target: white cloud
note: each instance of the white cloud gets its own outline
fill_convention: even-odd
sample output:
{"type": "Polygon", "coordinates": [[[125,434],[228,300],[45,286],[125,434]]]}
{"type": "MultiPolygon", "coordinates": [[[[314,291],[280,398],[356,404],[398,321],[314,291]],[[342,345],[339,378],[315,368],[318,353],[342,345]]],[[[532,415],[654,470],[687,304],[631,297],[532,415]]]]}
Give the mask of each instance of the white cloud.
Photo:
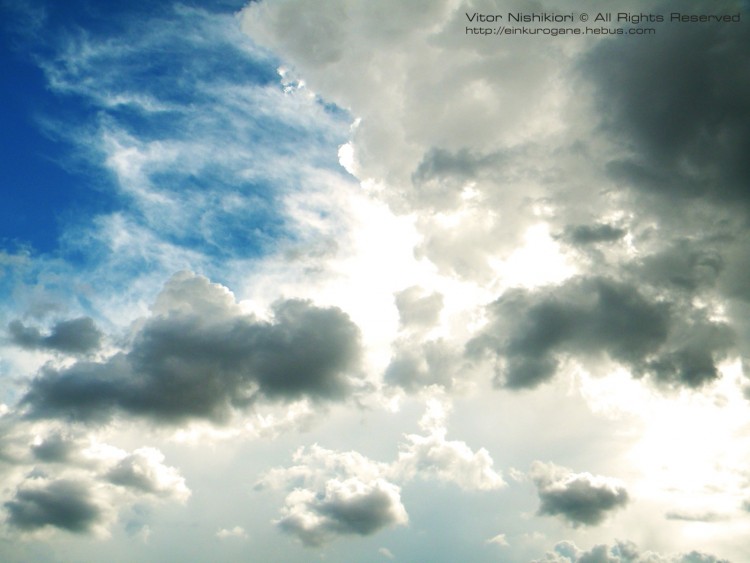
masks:
{"type": "Polygon", "coordinates": [[[175,468],[163,465],[164,455],[154,448],[147,448],[138,449],[121,459],[107,471],[106,476],[109,482],[121,486],[184,502],[188,499],[191,493],[187,487],[184,479],[175,468]]]}
{"type": "Polygon", "coordinates": [[[506,534],[501,533],[486,540],[486,543],[496,545],[502,547],[507,547],[510,545],[506,538],[506,534]]]}
{"type": "Polygon", "coordinates": [[[246,531],[240,526],[235,526],[230,529],[220,529],[215,535],[221,540],[234,538],[241,539],[245,539],[248,537],[246,531]]]}
{"type": "Polygon", "coordinates": [[[400,445],[398,458],[393,464],[391,471],[403,479],[424,478],[433,477],[441,481],[453,483],[466,490],[489,490],[500,489],[506,485],[501,475],[495,471],[493,460],[486,449],[481,448],[475,452],[463,441],[446,439],[446,424],[449,409],[444,396],[442,401],[438,398],[428,399],[426,411],[420,422],[420,426],[427,431],[427,435],[409,434],[405,436],[406,442],[400,445]]]}
{"type": "Polygon", "coordinates": [[[378,552],[385,557],[389,559],[394,559],[395,557],[392,552],[388,549],[383,547],[384,548],[379,548],[378,552]]]}

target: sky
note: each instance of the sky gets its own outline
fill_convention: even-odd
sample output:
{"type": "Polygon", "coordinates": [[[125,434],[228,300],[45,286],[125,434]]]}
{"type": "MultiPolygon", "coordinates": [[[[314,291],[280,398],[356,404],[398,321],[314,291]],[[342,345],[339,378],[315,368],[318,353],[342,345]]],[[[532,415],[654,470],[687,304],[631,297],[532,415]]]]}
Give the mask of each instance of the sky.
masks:
{"type": "Polygon", "coordinates": [[[637,9],[611,0],[380,0],[274,0],[96,1],[0,0],[0,190],[0,560],[11,562],[454,561],[548,563],[713,563],[750,561],[750,387],[746,364],[750,351],[750,59],[747,2],[641,1],[637,9]]]}

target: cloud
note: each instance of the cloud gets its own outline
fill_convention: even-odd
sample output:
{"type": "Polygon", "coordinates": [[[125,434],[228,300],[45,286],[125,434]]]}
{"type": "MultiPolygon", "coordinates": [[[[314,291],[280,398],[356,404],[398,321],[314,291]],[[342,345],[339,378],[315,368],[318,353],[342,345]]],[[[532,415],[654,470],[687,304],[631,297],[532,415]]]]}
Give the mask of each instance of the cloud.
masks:
{"type": "Polygon", "coordinates": [[[446,440],[444,428],[425,436],[411,434],[406,436],[406,442],[401,446],[397,464],[398,472],[410,477],[433,477],[439,480],[456,484],[465,490],[492,490],[501,488],[506,485],[500,474],[495,471],[493,459],[484,447],[474,452],[464,441],[446,440]]]}
{"type": "Polygon", "coordinates": [[[392,552],[388,549],[384,547],[378,549],[378,553],[379,553],[388,559],[394,559],[395,557],[392,552]]]}
{"type": "Polygon", "coordinates": [[[642,258],[634,268],[644,281],[654,285],[671,289],[692,292],[713,287],[724,269],[726,260],[718,249],[718,244],[709,244],[694,240],[684,239],[678,239],[665,248],[642,258]]]}
{"type": "Polygon", "coordinates": [[[99,348],[102,334],[89,316],[65,321],[60,321],[53,326],[50,334],[43,336],[37,328],[25,326],[20,320],[12,321],[8,326],[11,341],[17,345],[27,349],[46,349],[75,354],[80,354],[94,351],[99,348]]]}
{"type": "Polygon", "coordinates": [[[562,355],[571,354],[575,357],[597,359],[603,355],[628,367],[636,377],[649,373],[660,383],[698,387],[719,377],[716,365],[734,345],[734,334],[725,323],[710,320],[705,310],[693,310],[676,302],[652,298],[631,284],[604,277],[577,277],[559,285],[532,291],[515,289],[508,291],[488,308],[491,318],[489,325],[466,346],[469,357],[478,357],[484,350],[493,353],[499,362],[495,383],[512,389],[531,388],[551,379],[559,368],[562,355]]]}
{"type": "Polygon", "coordinates": [[[730,563],[726,560],[718,558],[712,555],[695,551],[674,555],[664,555],[651,551],[641,552],[633,542],[625,541],[619,541],[614,545],[610,547],[604,544],[596,545],[589,550],[583,550],[579,548],[571,541],[562,541],[555,545],[553,551],[547,553],[543,559],[536,560],[531,563],[730,563]]]}
{"type": "Polygon", "coordinates": [[[507,547],[510,545],[506,538],[506,535],[503,533],[501,533],[496,535],[491,538],[487,539],[485,543],[492,544],[502,547],[507,547]]]}
{"type": "Polygon", "coordinates": [[[365,483],[353,477],[342,481],[334,479],[328,481],[323,490],[316,492],[304,489],[295,490],[287,496],[282,516],[277,522],[280,530],[296,535],[305,545],[318,546],[331,536],[351,534],[370,535],[387,526],[404,524],[409,520],[401,502],[399,487],[381,479],[365,483]]]}
{"type": "Polygon", "coordinates": [[[542,515],[559,516],[573,526],[593,526],[602,523],[609,513],[626,505],[630,498],[624,486],[618,481],[610,478],[583,473],[577,474],[568,469],[550,464],[535,462],[530,473],[536,487],[540,502],[538,513],[542,515]]]}
{"type": "Polygon", "coordinates": [[[395,301],[399,312],[399,316],[401,324],[406,327],[413,326],[420,326],[431,327],[438,321],[440,313],[443,307],[443,296],[438,293],[434,293],[427,295],[423,295],[423,291],[417,286],[412,286],[395,294],[395,301]]]}
{"type": "Polygon", "coordinates": [[[273,400],[293,400],[307,397],[318,400],[344,399],[352,389],[348,376],[356,374],[359,357],[359,331],[344,312],[336,308],[319,308],[306,301],[294,300],[279,301],[273,307],[273,322],[262,321],[243,313],[225,288],[189,273],[181,273],[172,278],[156,302],[153,315],[142,322],[135,332],[129,350],[115,354],[104,362],[79,362],[65,369],[46,368],[31,383],[22,403],[34,418],[62,417],[85,421],[106,419],[117,411],[162,422],[176,422],[192,418],[222,421],[235,409],[247,406],[260,396],[273,400]]]}
{"type": "Polygon", "coordinates": [[[628,232],[624,229],[620,228],[604,223],[606,224],[584,225],[567,226],[562,238],[574,245],[587,245],[601,243],[608,243],[617,241],[623,238],[628,232]]]}
{"type": "Polygon", "coordinates": [[[452,483],[465,490],[499,490],[507,485],[495,469],[493,460],[484,448],[474,451],[464,442],[447,440],[445,425],[449,409],[446,398],[439,395],[428,398],[426,411],[419,424],[427,435],[406,435],[406,442],[400,444],[397,458],[389,463],[374,461],[355,451],[342,452],[325,449],[317,445],[297,450],[293,459],[295,464],[289,467],[274,468],[263,475],[256,485],[256,489],[283,489],[288,491],[281,518],[275,522],[282,530],[294,534],[306,545],[320,545],[339,535],[351,534],[368,535],[386,526],[407,524],[409,518],[400,498],[400,485],[415,479],[436,480],[447,483],[452,483]]]}
{"type": "MultiPolygon", "coordinates": [[[[534,49],[511,35],[489,48],[464,33],[467,7],[453,1],[392,3],[372,7],[356,0],[343,0],[329,6],[324,14],[297,0],[251,3],[242,13],[242,27],[255,40],[279,53],[314,92],[348,110],[356,120],[347,146],[347,166],[359,180],[398,214],[412,214],[422,237],[416,256],[431,260],[443,273],[473,280],[491,281],[496,260],[512,252],[528,227],[539,221],[534,209],[548,194],[543,169],[550,160],[539,142],[561,128],[560,108],[568,51],[537,43],[534,49]],[[320,29],[308,22],[325,20],[320,29]]],[[[511,1],[503,9],[525,9],[523,2],[511,1]]],[[[548,175],[560,176],[557,168],[548,175]]]]}
{"type": "Polygon", "coordinates": [[[85,483],[69,479],[61,479],[56,481],[35,483],[33,478],[29,484],[17,490],[13,499],[3,504],[9,514],[8,523],[13,527],[23,531],[34,531],[48,526],[76,533],[90,532],[101,518],[102,510],[94,500],[89,488],[85,483]]]}
{"type": "Polygon", "coordinates": [[[110,483],[162,497],[185,501],[191,494],[185,483],[184,479],[175,468],[163,465],[164,455],[156,449],[147,447],[138,449],[120,460],[106,473],[105,477],[110,483]]]}
{"type": "Polygon", "coordinates": [[[423,429],[427,431],[427,435],[409,434],[405,436],[407,442],[400,444],[398,458],[393,464],[391,472],[402,479],[425,478],[434,478],[444,482],[453,483],[466,490],[495,490],[507,486],[502,477],[494,468],[494,462],[487,449],[481,448],[475,452],[463,441],[446,439],[447,430],[445,426],[448,413],[448,408],[444,401],[435,398],[428,400],[426,413],[420,423],[423,429]]]}
{"type": "Polygon", "coordinates": [[[665,517],[669,520],[675,520],[691,522],[717,522],[726,520],[730,517],[725,514],[721,514],[713,512],[703,512],[687,511],[673,510],[666,512],[665,517]]]}
{"type": "Polygon", "coordinates": [[[386,383],[398,386],[408,391],[417,391],[433,385],[439,385],[447,388],[451,387],[462,366],[461,350],[455,345],[443,339],[429,340],[422,342],[417,338],[404,338],[394,342],[394,354],[384,373],[383,378],[386,383]]]}
{"type": "MultiPolygon", "coordinates": [[[[705,201],[727,205],[739,205],[747,212],[747,194],[744,188],[750,178],[750,168],[744,155],[750,151],[750,80],[750,72],[742,63],[750,43],[750,34],[744,26],[725,25],[709,28],[693,26],[663,26],[652,41],[636,43],[619,39],[599,43],[584,59],[582,65],[586,78],[595,85],[600,113],[612,136],[621,143],[626,143],[632,155],[609,163],[612,175],[627,182],[629,186],[651,196],[663,197],[667,205],[705,201]]],[[[733,13],[739,9],[737,2],[725,1],[716,5],[717,9],[733,13]]],[[[701,3],[693,2],[689,6],[699,7],[701,3]]]]}
{"type": "Polygon", "coordinates": [[[148,528],[145,518],[154,504],[174,501],[185,503],[191,493],[178,469],[165,465],[163,453],[154,447],[142,447],[129,452],[102,441],[82,430],[60,429],[59,423],[29,422],[16,418],[9,428],[15,454],[3,466],[3,478],[6,485],[3,505],[10,528],[23,533],[57,529],[77,533],[108,537],[119,513],[127,531],[142,531],[148,528]],[[131,518],[128,511],[134,511],[131,518]]]}
{"type": "Polygon", "coordinates": [[[318,546],[341,535],[370,535],[387,526],[407,524],[408,517],[400,496],[400,487],[385,479],[385,466],[369,459],[356,452],[337,452],[314,446],[306,450],[302,448],[296,452],[294,458],[296,465],[289,468],[277,468],[264,475],[256,487],[260,489],[268,487],[289,489],[280,518],[274,522],[283,531],[294,535],[307,546],[318,546]]]}
{"type": "Polygon", "coordinates": [[[217,532],[216,535],[219,539],[227,539],[232,538],[245,539],[248,537],[246,532],[243,527],[236,526],[230,529],[222,529],[217,532]]]}
{"type": "Polygon", "coordinates": [[[53,433],[31,446],[32,451],[34,458],[42,462],[50,463],[51,462],[64,462],[69,460],[76,450],[77,445],[75,441],[59,433],[53,433]]]}

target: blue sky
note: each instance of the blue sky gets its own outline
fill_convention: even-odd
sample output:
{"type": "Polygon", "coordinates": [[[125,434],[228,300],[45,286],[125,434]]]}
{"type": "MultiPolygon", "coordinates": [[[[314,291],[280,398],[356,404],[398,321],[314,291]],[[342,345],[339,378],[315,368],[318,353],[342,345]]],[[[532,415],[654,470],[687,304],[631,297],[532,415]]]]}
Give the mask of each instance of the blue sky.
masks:
{"type": "MultiPolygon", "coordinates": [[[[0,559],[11,561],[312,561],[710,562],[747,560],[750,505],[746,361],[749,341],[747,150],[750,146],[747,24],[659,24],[654,35],[481,37],[465,34],[467,14],[530,11],[528,3],[514,0],[177,2],[1,1],[2,37],[0,270],[0,559]]],[[[615,2],[568,1],[539,11],[621,11],[615,2]]],[[[707,3],[647,3],[642,11],[704,13],[707,3]]],[[[711,3],[712,13],[746,15],[742,2],[711,3]]]]}
{"type": "MultiPolygon", "coordinates": [[[[267,177],[238,177],[240,162],[228,162],[234,155],[222,155],[222,145],[243,145],[249,153],[255,147],[271,147],[280,154],[294,154],[300,146],[337,141],[335,132],[315,130],[262,112],[237,114],[239,107],[227,107],[222,96],[235,86],[233,103],[242,104],[244,95],[281,88],[276,70],[279,63],[271,54],[252,47],[249,39],[237,33],[214,43],[211,33],[217,30],[200,27],[216,11],[229,23],[239,5],[130,3],[102,5],[84,2],[79,5],[12,4],[4,28],[6,74],[14,80],[3,93],[7,100],[4,170],[9,170],[8,184],[16,195],[5,210],[5,244],[28,245],[41,254],[63,255],[74,261],[86,259],[76,248],[59,244],[64,232],[73,226],[86,230],[85,222],[110,213],[125,212],[139,223],[155,221],[156,209],[147,209],[128,190],[141,188],[124,184],[107,165],[107,149],[99,145],[105,138],[117,144],[120,138],[151,146],[179,144],[186,138],[210,145],[213,155],[204,154],[205,161],[183,171],[171,161],[169,166],[156,164],[136,181],[157,184],[160,190],[186,198],[198,197],[210,183],[215,193],[236,192],[253,196],[253,209],[216,214],[215,206],[201,202],[208,214],[185,220],[222,222],[208,237],[176,225],[163,233],[167,243],[200,250],[207,255],[247,257],[263,252],[277,238],[290,235],[276,209],[276,192],[294,188],[267,177]]],[[[324,166],[333,167],[338,161],[328,153],[324,166]]],[[[343,112],[331,119],[342,119],[340,135],[346,134],[343,112]]]]}

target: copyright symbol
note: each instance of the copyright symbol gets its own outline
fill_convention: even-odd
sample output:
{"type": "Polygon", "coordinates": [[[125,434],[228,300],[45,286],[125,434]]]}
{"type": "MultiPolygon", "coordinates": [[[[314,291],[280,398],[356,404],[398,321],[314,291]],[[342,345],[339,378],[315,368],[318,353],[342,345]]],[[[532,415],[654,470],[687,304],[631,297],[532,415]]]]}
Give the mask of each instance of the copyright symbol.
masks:
{"type": "Polygon", "coordinates": [[[584,22],[588,21],[589,17],[588,14],[584,13],[582,13],[579,17],[580,21],[584,22]]]}

